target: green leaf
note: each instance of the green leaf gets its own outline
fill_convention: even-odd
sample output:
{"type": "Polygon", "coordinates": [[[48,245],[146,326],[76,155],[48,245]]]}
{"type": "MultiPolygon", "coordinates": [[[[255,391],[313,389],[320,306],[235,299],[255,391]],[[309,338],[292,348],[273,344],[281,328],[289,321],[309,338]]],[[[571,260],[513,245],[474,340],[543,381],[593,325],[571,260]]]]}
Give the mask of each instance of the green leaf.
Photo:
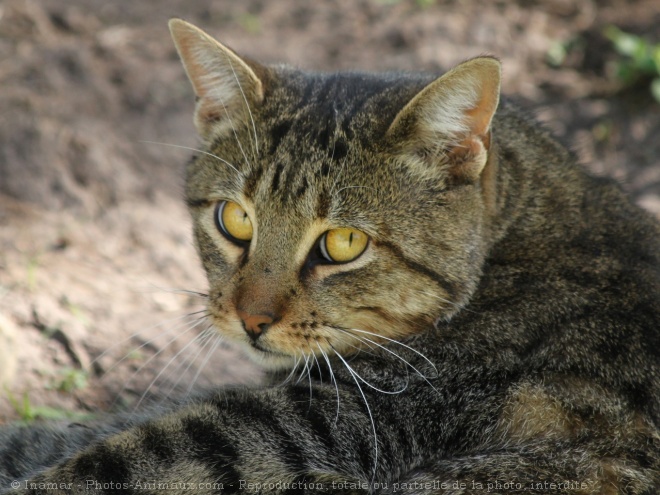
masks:
{"type": "Polygon", "coordinates": [[[650,86],[651,92],[655,100],[659,103],[660,103],[660,77],[655,77],[657,78],[653,79],[650,86]]]}
{"type": "Polygon", "coordinates": [[[616,49],[620,54],[633,57],[640,51],[640,44],[643,45],[644,41],[639,37],[622,31],[614,26],[609,26],[605,31],[605,36],[612,41],[616,49]]]}
{"type": "Polygon", "coordinates": [[[655,66],[654,73],[656,74],[660,74],[660,44],[658,44],[653,47],[652,52],[652,58],[655,66]]]}
{"type": "Polygon", "coordinates": [[[554,67],[559,67],[564,61],[567,54],[566,44],[558,41],[553,43],[546,53],[546,58],[549,64],[554,67]]]}
{"type": "Polygon", "coordinates": [[[76,420],[83,420],[92,418],[94,416],[89,413],[73,412],[61,409],[45,406],[39,406],[33,408],[32,420],[38,419],[51,420],[69,419],[76,420]]]}

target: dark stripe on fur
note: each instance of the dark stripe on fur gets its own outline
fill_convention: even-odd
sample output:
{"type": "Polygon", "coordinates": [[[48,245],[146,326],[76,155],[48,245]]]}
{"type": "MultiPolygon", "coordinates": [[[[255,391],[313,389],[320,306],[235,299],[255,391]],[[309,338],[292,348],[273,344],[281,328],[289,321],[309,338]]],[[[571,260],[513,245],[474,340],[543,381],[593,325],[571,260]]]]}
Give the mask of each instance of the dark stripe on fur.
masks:
{"type": "Polygon", "coordinates": [[[275,194],[278,190],[280,183],[280,178],[284,167],[283,163],[279,162],[278,162],[275,169],[271,185],[271,192],[275,194]]]}
{"type": "MultiPolygon", "coordinates": [[[[130,467],[132,464],[133,459],[126,455],[121,446],[113,449],[103,444],[99,444],[92,448],[87,450],[74,461],[71,470],[80,478],[100,483],[101,485],[110,484],[115,484],[132,479],[130,467]]],[[[129,489],[123,493],[134,493],[129,489]]]]}
{"type": "Polygon", "coordinates": [[[435,281],[446,293],[449,299],[453,301],[455,300],[458,291],[454,284],[453,284],[431,269],[421,264],[406,257],[399,247],[387,241],[379,241],[379,245],[387,248],[401,261],[412,270],[423,274],[435,281]]]}
{"type": "Polygon", "coordinates": [[[275,154],[284,137],[290,130],[293,122],[289,120],[285,120],[273,126],[271,133],[271,144],[269,150],[270,155],[275,154]]]}
{"type": "Polygon", "coordinates": [[[217,424],[210,420],[204,420],[200,418],[190,417],[182,419],[182,429],[188,436],[194,447],[191,451],[191,455],[213,471],[216,480],[223,483],[225,493],[234,493],[238,491],[239,474],[234,467],[238,459],[238,454],[231,441],[219,432],[217,424]],[[215,459],[217,461],[209,464],[208,459],[215,459]]]}
{"type": "Polygon", "coordinates": [[[186,198],[186,203],[189,208],[202,208],[212,206],[213,202],[206,199],[198,199],[188,198],[187,200],[186,198]]]}
{"type": "Polygon", "coordinates": [[[303,472],[307,464],[306,459],[303,455],[300,445],[303,440],[292,434],[278,422],[278,419],[284,419],[288,424],[292,423],[282,416],[281,411],[274,410],[269,402],[260,397],[260,400],[250,397],[241,402],[241,415],[252,419],[255,424],[260,424],[263,429],[270,430],[269,435],[273,440],[277,440],[277,444],[280,451],[280,459],[284,461],[291,472],[303,472]]]}
{"type": "Polygon", "coordinates": [[[148,451],[158,458],[158,461],[169,466],[174,461],[175,453],[172,447],[172,442],[159,426],[152,423],[146,423],[137,427],[137,432],[141,439],[141,443],[144,447],[148,451]]]}
{"type": "Polygon", "coordinates": [[[264,167],[261,165],[259,165],[253,169],[247,177],[243,188],[244,192],[247,197],[252,197],[259,181],[264,172],[264,167]]]}
{"type": "Polygon", "coordinates": [[[328,417],[316,414],[310,414],[311,410],[310,399],[310,392],[309,388],[299,387],[293,387],[287,390],[287,394],[290,398],[290,402],[295,408],[298,414],[304,421],[308,423],[315,437],[331,452],[336,450],[337,446],[334,441],[332,434],[332,425],[328,423],[328,417]]]}

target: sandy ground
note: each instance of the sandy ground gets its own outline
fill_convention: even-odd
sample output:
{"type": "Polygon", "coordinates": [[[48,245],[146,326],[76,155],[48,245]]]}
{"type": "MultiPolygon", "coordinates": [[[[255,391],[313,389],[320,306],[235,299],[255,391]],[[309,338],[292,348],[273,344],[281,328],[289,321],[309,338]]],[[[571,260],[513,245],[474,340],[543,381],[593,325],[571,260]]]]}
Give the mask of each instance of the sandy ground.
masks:
{"type": "Polygon", "coordinates": [[[0,421],[136,406],[146,391],[145,402],[187,394],[191,388],[228,383],[253,383],[260,373],[233,350],[204,335],[205,322],[199,319],[204,301],[188,291],[205,291],[205,281],[191,242],[189,219],[181,201],[183,165],[191,152],[153,142],[189,147],[198,145],[192,124],[193,97],[169,37],[166,21],[179,16],[200,26],[237,50],[265,62],[282,62],[312,69],[438,70],[485,52],[500,57],[504,65],[504,88],[557,133],[592,171],[617,177],[641,205],[660,215],[660,109],[643,82],[626,90],[614,76],[616,54],[601,33],[611,23],[656,42],[660,39],[660,8],[656,0],[482,2],[477,0],[429,1],[330,0],[312,3],[306,0],[203,0],[144,2],[121,0],[4,0],[0,5],[0,380],[0,421]],[[562,45],[570,48],[559,68],[548,63],[548,55],[562,45]]]}

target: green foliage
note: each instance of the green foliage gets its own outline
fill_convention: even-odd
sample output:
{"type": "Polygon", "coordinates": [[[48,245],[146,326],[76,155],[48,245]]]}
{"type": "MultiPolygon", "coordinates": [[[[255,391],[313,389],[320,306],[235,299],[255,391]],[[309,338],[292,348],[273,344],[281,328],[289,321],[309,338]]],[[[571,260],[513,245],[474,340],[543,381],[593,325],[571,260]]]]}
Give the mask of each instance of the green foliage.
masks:
{"type": "Polygon", "coordinates": [[[546,54],[546,59],[549,65],[556,68],[561,66],[571,52],[584,49],[585,41],[580,37],[575,37],[565,41],[556,41],[551,45],[546,54]]]}
{"type": "Polygon", "coordinates": [[[616,76],[627,87],[647,78],[651,79],[650,90],[656,101],[660,102],[660,43],[652,43],[638,36],[625,32],[614,26],[609,26],[603,34],[612,42],[616,51],[622,58],[618,61],[616,69],[616,76]]]}
{"type": "Polygon", "coordinates": [[[60,298],[60,304],[65,308],[79,321],[84,325],[87,326],[90,322],[89,318],[85,314],[81,307],[73,302],[65,295],[60,298]]]}
{"type": "Polygon", "coordinates": [[[78,413],[56,408],[45,406],[35,406],[31,404],[27,392],[23,395],[22,400],[17,399],[11,392],[6,391],[8,400],[19,416],[19,422],[27,424],[40,420],[58,420],[65,419],[80,420],[89,419],[92,415],[85,413],[78,413]]]}
{"type": "Polygon", "coordinates": [[[28,259],[27,266],[27,284],[29,292],[34,292],[37,287],[37,273],[39,265],[39,260],[36,255],[28,259]]]}
{"type": "Polygon", "coordinates": [[[65,368],[58,372],[58,377],[51,386],[58,391],[68,393],[85,388],[87,384],[87,374],[84,370],[73,368],[65,368]]]}

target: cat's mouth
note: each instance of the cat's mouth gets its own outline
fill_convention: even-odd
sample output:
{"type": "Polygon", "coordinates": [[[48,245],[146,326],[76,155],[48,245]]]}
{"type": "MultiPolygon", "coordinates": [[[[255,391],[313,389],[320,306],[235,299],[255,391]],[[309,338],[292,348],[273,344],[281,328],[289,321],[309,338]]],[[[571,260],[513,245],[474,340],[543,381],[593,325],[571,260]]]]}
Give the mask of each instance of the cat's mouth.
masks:
{"type": "Polygon", "coordinates": [[[269,354],[280,354],[281,356],[281,353],[275,352],[271,350],[266,348],[258,341],[252,341],[254,342],[250,342],[250,344],[252,348],[264,353],[269,354]]]}
{"type": "Polygon", "coordinates": [[[283,352],[271,349],[264,345],[260,340],[250,342],[250,347],[255,350],[266,355],[277,357],[290,357],[289,355],[283,352]]]}

